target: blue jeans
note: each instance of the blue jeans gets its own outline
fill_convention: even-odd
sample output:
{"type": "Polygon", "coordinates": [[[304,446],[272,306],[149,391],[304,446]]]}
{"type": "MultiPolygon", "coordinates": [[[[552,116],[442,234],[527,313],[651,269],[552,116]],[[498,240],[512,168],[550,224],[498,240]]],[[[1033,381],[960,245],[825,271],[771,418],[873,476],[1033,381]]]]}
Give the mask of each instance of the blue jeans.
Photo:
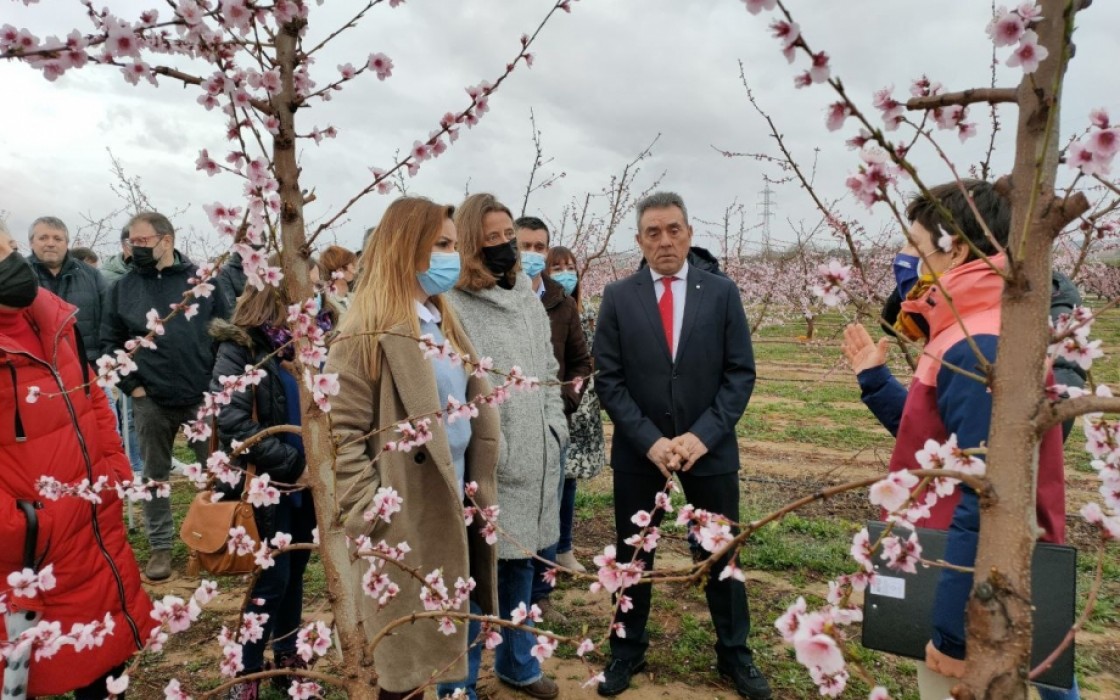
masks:
{"type": "MultiPolygon", "coordinates": [[[[270,616],[263,626],[264,633],[259,641],[244,644],[242,660],[246,674],[263,669],[265,647],[271,639],[274,653],[294,653],[296,649],[296,637],[302,618],[303,577],[310,555],[308,550],[298,550],[276,556],[273,566],[261,571],[252,592],[252,598],[262,604],[251,604],[245,609],[249,612],[266,613],[270,616]]],[[[311,533],[316,524],[313,503],[309,492],[304,491],[282,496],[273,511],[273,529],[260,535],[269,537],[279,532],[291,533],[293,543],[308,543],[312,541],[311,533]]]]}
{"type": "Polygon", "coordinates": [[[1075,676],[1073,685],[1071,689],[1065,690],[1040,686],[1034,686],[1038,692],[1041,700],[1079,700],[1080,697],[1078,684],[1075,676]]]}
{"type": "MultiPolygon", "coordinates": [[[[531,594],[531,602],[536,603],[544,599],[549,597],[553,589],[551,585],[544,580],[544,574],[553,568],[534,558],[532,561],[533,571],[533,576],[531,594]]],[[[551,562],[555,562],[558,551],[558,545],[553,545],[537,552],[537,556],[541,557],[551,562]]]]}
{"type": "MultiPolygon", "coordinates": [[[[481,623],[475,620],[470,620],[468,626],[468,637],[467,642],[470,647],[468,653],[468,676],[463,681],[437,684],[436,688],[437,698],[443,698],[452,694],[459,688],[465,689],[468,700],[477,700],[476,687],[484,644],[481,642],[474,644],[481,631],[481,623]]],[[[470,611],[474,614],[482,614],[481,609],[473,599],[470,603],[470,611]]]]}
{"type": "Polygon", "coordinates": [[[143,462],[133,415],[133,404],[132,399],[122,393],[119,400],[122,404],[115,412],[118,418],[118,432],[123,434],[124,422],[121,418],[122,410],[127,417],[128,433],[126,439],[132,471],[137,475],[143,472],[143,462]]]}
{"type": "MultiPolygon", "coordinates": [[[[536,642],[534,636],[528,632],[502,627],[501,632],[503,642],[496,648],[494,670],[499,679],[510,685],[517,686],[531,685],[542,677],[539,662],[529,653],[536,642]]],[[[498,592],[499,612],[502,619],[511,620],[511,611],[523,603],[529,605],[532,591],[534,568],[532,559],[502,559],[498,561],[498,592]]],[[[531,625],[532,621],[526,620],[524,624],[531,625]]]]}
{"type": "Polygon", "coordinates": [[[560,504],[560,531],[559,542],[556,549],[557,554],[571,552],[573,548],[573,531],[577,482],[576,478],[566,478],[563,483],[560,504]]]}

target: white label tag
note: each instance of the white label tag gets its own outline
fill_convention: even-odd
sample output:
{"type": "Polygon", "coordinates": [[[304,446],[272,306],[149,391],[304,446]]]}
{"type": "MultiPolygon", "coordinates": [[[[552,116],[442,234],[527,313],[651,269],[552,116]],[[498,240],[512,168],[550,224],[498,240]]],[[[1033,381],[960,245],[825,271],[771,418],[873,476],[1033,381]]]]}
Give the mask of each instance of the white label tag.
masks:
{"type": "Polygon", "coordinates": [[[875,595],[897,599],[905,599],[905,593],[906,583],[905,578],[885,576],[880,574],[875,576],[870,586],[870,592],[875,595]]]}

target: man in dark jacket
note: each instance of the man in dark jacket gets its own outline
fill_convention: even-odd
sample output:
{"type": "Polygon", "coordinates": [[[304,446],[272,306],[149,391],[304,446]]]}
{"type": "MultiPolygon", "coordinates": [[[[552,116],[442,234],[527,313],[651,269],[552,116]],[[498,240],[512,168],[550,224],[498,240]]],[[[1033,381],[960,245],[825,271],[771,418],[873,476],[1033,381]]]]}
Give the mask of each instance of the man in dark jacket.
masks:
{"type": "MultiPolygon", "coordinates": [[[[649,524],[658,527],[665,511],[653,508],[657,497],[675,475],[691,505],[732,520],[739,520],[739,451],[735,429],[750,399],[756,376],[749,328],[737,286],[725,278],[691,266],[688,260],[693,234],[682,197],[672,192],[657,192],[637,203],[638,244],[649,267],[605,287],[594,342],[597,394],[615,426],[611,457],[618,562],[630,562],[635,555],[634,538],[642,529],[634,515],[640,511],[653,512],[649,524]]],[[[705,591],[716,633],[717,670],[731,680],[739,694],[752,700],[768,700],[772,693],[747,644],[750,622],[745,585],[734,575],[721,575],[728,565],[737,565],[737,552],[723,555],[712,567],[705,591]]],[[[649,638],[646,627],[651,602],[651,586],[647,583],[625,589],[631,608],[621,607],[614,621],[620,625],[610,636],[611,658],[597,691],[609,697],[627,690],[632,675],[644,667],[649,638]]],[[[636,554],[646,570],[653,569],[655,552],[640,547],[636,554]]]]}
{"type": "MultiPolygon", "coordinates": [[[[592,371],[591,357],[574,299],[565,293],[562,286],[550,278],[544,269],[544,260],[550,245],[549,231],[543,221],[535,217],[521,217],[515,221],[517,245],[522,255],[522,267],[531,278],[534,290],[544,305],[550,321],[552,347],[559,366],[558,379],[567,382],[590,375],[592,371]]],[[[551,586],[543,577],[549,568],[536,559],[532,599],[542,610],[546,622],[555,625],[566,624],[566,618],[552,607],[550,599],[551,586]]],[[[570,383],[561,388],[565,415],[570,421],[582,398],[582,390],[578,390],[570,383]]],[[[561,558],[557,546],[553,545],[538,553],[546,559],[571,568],[582,568],[568,549],[561,558]]],[[[562,477],[560,492],[563,499],[568,480],[562,477]]],[[[574,500],[575,479],[569,486],[574,500]]]]}
{"type": "Polygon", "coordinates": [[[38,277],[39,284],[78,309],[77,330],[84,349],[85,360],[93,364],[100,354],[99,334],[102,317],[102,307],[107,285],[97,270],[74,258],[69,251],[69,232],[64,222],[53,216],[43,216],[33,221],[29,234],[29,241],[32,253],[29,260],[38,277]]]}
{"type": "Polygon", "coordinates": [[[232,253],[223,264],[214,278],[214,284],[217,293],[223,296],[229,315],[231,315],[236,306],[237,300],[243,292],[246,282],[246,277],[241,256],[237,253],[232,253]]]}
{"type": "MultiPolygon", "coordinates": [[[[190,301],[198,306],[190,319],[182,312],[164,324],[164,334],[155,336],[156,350],[141,348],[133,356],[138,368],[120,379],[119,389],[131,397],[146,480],[167,481],[170,476],[173,441],[181,425],[193,419],[209,383],[213,362],[213,350],[207,327],[214,318],[225,318],[228,314],[223,295],[215,294],[190,301]]],[[[149,311],[163,317],[193,287],[198,267],[174,248],[175,232],[169,220],[161,214],[150,212],[136,214],[128,225],[133,268],[109,289],[102,329],[102,352],[110,354],[125,347],[128,340],[149,335],[149,311]]],[[[174,522],[169,499],[156,498],[144,504],[151,555],[144,572],[151,580],[162,580],[171,576],[170,556],[174,535],[174,522]]],[[[191,444],[197,457],[204,462],[208,447],[205,441],[191,444]]]]}

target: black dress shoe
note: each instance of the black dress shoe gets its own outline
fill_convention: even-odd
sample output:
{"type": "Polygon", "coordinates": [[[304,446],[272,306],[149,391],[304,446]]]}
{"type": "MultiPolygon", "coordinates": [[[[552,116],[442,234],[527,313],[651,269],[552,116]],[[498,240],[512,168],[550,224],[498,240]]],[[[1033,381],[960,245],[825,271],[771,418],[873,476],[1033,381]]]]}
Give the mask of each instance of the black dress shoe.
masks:
{"type": "Polygon", "coordinates": [[[630,661],[618,658],[613,658],[604,671],[604,679],[597,687],[598,694],[605,697],[617,695],[627,690],[632,676],[646,667],[645,659],[630,661]]]}
{"type": "Polygon", "coordinates": [[[740,696],[753,700],[770,700],[772,696],[772,691],[767,681],[758,668],[752,663],[729,665],[721,662],[717,665],[720,675],[731,680],[740,696]]]}

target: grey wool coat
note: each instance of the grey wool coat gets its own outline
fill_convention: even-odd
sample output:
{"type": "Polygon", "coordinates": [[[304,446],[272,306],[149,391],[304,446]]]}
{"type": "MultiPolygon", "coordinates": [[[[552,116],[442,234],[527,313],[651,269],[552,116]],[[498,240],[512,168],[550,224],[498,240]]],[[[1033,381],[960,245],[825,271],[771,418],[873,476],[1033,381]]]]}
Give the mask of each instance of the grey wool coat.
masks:
{"type": "MultiPolygon", "coordinates": [[[[503,538],[499,540],[498,559],[519,559],[557,543],[559,538],[559,490],[561,481],[560,454],[570,439],[559,386],[551,385],[535,390],[513,390],[508,400],[499,406],[502,440],[497,467],[499,526],[522,546],[503,538]]],[[[558,367],[551,344],[551,329],[547,314],[535,293],[527,276],[520,274],[513,289],[507,290],[498,287],[472,292],[456,289],[448,294],[461,323],[478,351],[478,356],[492,358],[495,370],[506,372],[517,366],[528,376],[547,381],[557,377],[558,367]]],[[[492,376],[492,383],[500,384],[501,378],[492,376]]]]}
{"type": "MultiPolygon", "coordinates": [[[[394,425],[409,417],[442,410],[433,368],[413,339],[382,335],[381,374],[376,382],[365,371],[355,343],[337,342],[331,347],[325,372],[338,372],[339,395],[332,398],[331,423],[338,446],[334,470],[341,520],[350,539],[366,534],[375,544],[383,539],[391,547],[405,541],[412,548],[402,562],[426,574],[441,568],[446,586],[453,592],[456,578],[472,576],[477,585],[471,597],[486,614],[497,615],[497,549],[484,541],[482,519],[477,517],[470,526],[464,526],[463,501],[442,422],[431,421],[432,440],[408,452],[384,452],[385,443],[400,438],[394,429],[365,437],[376,428],[394,425]],[[401,511],[388,522],[368,523],[363,517],[379,487],[393,487],[402,497],[401,511]]],[[[457,681],[467,676],[467,624],[457,625],[455,634],[443,635],[434,619],[399,626],[373,652],[380,688],[398,693],[427,684],[433,671],[449,667],[437,681],[457,681]]],[[[383,570],[400,588],[399,594],[380,610],[377,600],[363,593],[361,579],[370,566],[364,559],[355,559],[351,573],[366,638],[371,639],[393,621],[423,610],[419,581],[387,563],[383,570]]],[[[478,482],[475,500],[484,508],[496,502],[495,468],[500,438],[497,409],[480,405],[478,416],[471,420],[472,436],[465,456],[467,481],[478,482]]],[[[488,394],[491,386],[485,378],[468,377],[467,398],[488,394]]],[[[403,324],[391,330],[408,334],[410,329],[403,324]]],[[[474,356],[474,347],[463,348],[474,356]]]]}

